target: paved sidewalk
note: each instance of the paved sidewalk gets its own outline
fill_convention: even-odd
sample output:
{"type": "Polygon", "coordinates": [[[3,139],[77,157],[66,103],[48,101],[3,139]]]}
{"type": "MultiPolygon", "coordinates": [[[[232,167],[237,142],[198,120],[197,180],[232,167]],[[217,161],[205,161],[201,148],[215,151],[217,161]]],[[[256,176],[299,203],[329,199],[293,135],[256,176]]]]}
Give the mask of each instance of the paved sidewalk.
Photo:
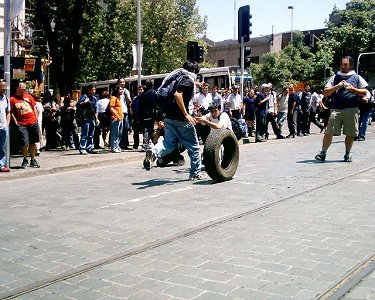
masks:
{"type": "Polygon", "coordinates": [[[92,168],[143,160],[144,153],[139,150],[130,150],[120,153],[112,153],[106,150],[95,150],[99,154],[80,155],[78,150],[62,151],[64,150],[52,150],[50,151],[42,151],[40,156],[36,158],[40,164],[41,168],[33,168],[21,169],[20,167],[23,158],[19,155],[15,155],[11,157],[11,172],[7,173],[0,173],[0,182],[15,179],[26,178],[41,175],[52,174],[89,168],[92,168]]]}

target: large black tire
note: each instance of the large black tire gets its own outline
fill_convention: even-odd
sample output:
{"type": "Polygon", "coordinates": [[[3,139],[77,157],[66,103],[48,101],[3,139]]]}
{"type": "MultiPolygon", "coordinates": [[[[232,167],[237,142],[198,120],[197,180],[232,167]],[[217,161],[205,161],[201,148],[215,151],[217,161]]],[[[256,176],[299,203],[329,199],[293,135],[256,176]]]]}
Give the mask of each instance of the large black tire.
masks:
{"type": "Polygon", "coordinates": [[[239,161],[239,147],[238,142],[236,137],[232,131],[227,129],[220,129],[218,130],[211,130],[211,132],[207,138],[204,148],[203,153],[203,158],[206,172],[212,179],[219,182],[231,180],[233,177],[237,169],[239,161]]]}

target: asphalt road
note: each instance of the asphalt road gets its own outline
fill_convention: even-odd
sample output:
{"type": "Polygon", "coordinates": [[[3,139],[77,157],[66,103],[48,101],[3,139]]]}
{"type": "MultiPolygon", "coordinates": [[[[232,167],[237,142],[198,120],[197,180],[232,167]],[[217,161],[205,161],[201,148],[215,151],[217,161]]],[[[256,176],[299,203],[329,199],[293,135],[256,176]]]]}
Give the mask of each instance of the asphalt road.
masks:
{"type": "MultiPolygon", "coordinates": [[[[195,183],[188,181],[188,166],[180,167],[156,168],[147,172],[136,162],[8,181],[0,184],[1,203],[0,216],[0,299],[13,296],[19,299],[119,299],[313,299],[338,282],[345,274],[374,253],[375,249],[375,151],[375,133],[372,125],[366,142],[358,142],[353,146],[353,163],[343,163],[344,150],[343,137],[336,138],[324,164],[313,159],[320,149],[322,135],[317,134],[290,140],[274,140],[266,143],[242,145],[240,149],[240,166],[233,181],[216,184],[209,180],[195,183]]],[[[368,283],[361,291],[361,299],[374,299],[374,291],[368,283]]]]}

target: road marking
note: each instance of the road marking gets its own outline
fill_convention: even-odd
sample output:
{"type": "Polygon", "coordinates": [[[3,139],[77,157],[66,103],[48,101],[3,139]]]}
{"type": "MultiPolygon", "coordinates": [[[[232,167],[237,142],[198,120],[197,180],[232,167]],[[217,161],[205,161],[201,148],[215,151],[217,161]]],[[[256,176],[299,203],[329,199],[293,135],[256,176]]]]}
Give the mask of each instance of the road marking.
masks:
{"type": "Polygon", "coordinates": [[[174,189],[170,191],[163,192],[142,197],[131,199],[124,202],[120,202],[107,205],[99,207],[99,208],[96,209],[104,209],[116,206],[125,206],[129,204],[130,203],[135,203],[140,202],[147,199],[157,198],[157,197],[169,194],[177,193],[193,189],[192,185],[187,187],[178,189],[174,189]]]}
{"type": "Polygon", "coordinates": [[[368,179],[354,179],[350,181],[357,182],[369,182],[372,180],[368,179]]]}

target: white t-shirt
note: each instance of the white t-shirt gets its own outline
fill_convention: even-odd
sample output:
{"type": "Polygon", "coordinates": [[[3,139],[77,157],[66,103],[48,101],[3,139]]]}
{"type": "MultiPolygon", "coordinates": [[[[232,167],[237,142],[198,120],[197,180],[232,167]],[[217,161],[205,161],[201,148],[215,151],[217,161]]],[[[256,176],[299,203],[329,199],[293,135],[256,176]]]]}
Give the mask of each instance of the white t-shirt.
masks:
{"type": "Polygon", "coordinates": [[[286,95],[282,95],[280,101],[280,102],[278,106],[278,112],[280,112],[284,113],[288,112],[288,105],[289,93],[286,95]]]}
{"type": "Polygon", "coordinates": [[[276,93],[273,91],[271,91],[270,94],[270,100],[268,102],[269,107],[268,108],[268,112],[270,113],[274,113],[275,111],[275,107],[277,106],[277,102],[276,93]]]}
{"type": "Polygon", "coordinates": [[[219,118],[213,118],[211,115],[211,113],[206,114],[204,117],[204,118],[213,123],[223,125],[222,128],[226,128],[232,130],[232,127],[229,115],[226,113],[224,112],[219,115],[219,118]]]}
{"type": "Polygon", "coordinates": [[[10,104],[6,96],[5,95],[1,95],[0,98],[0,129],[4,129],[8,127],[6,116],[7,112],[10,112],[10,104]]]}
{"type": "Polygon", "coordinates": [[[41,102],[36,101],[35,107],[37,112],[37,114],[38,124],[42,124],[43,114],[44,108],[41,102]]]}
{"type": "Polygon", "coordinates": [[[241,108],[241,104],[242,104],[241,100],[241,96],[238,94],[230,94],[227,100],[227,101],[230,105],[230,107],[232,110],[236,110],[241,108]]]}
{"type": "Polygon", "coordinates": [[[313,112],[316,112],[318,107],[319,107],[319,104],[322,100],[321,95],[318,95],[315,91],[311,96],[311,102],[310,100],[311,106],[311,108],[313,112]]]}
{"type": "Polygon", "coordinates": [[[128,112],[127,98],[131,99],[130,96],[129,90],[125,88],[124,89],[123,93],[120,97],[120,98],[122,102],[122,109],[124,114],[127,114],[128,112]]]}
{"type": "Polygon", "coordinates": [[[96,109],[97,113],[104,113],[109,103],[110,99],[106,98],[104,98],[99,100],[98,100],[96,104],[96,109]]]}
{"type": "Polygon", "coordinates": [[[212,103],[212,97],[211,93],[209,93],[206,95],[202,94],[204,93],[199,93],[197,94],[196,94],[193,100],[194,103],[198,103],[196,104],[203,106],[206,110],[212,103]]]}

